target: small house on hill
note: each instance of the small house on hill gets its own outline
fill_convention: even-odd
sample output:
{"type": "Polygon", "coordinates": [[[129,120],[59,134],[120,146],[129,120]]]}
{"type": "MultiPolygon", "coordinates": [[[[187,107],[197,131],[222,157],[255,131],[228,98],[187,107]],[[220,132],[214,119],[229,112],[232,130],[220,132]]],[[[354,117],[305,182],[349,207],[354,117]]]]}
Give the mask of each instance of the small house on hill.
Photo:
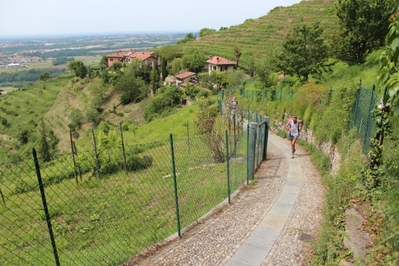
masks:
{"type": "Polygon", "coordinates": [[[235,61],[230,60],[226,58],[224,58],[220,56],[210,56],[210,59],[205,62],[208,64],[208,71],[210,75],[212,72],[213,71],[220,71],[218,72],[227,71],[233,71],[237,64],[237,62],[235,61]]]}
{"type": "Polygon", "coordinates": [[[118,62],[124,62],[124,61],[126,57],[126,53],[122,51],[118,51],[113,54],[107,55],[107,66],[110,67],[111,67],[113,63],[118,62]]]}
{"type": "Polygon", "coordinates": [[[180,86],[184,87],[187,86],[188,83],[193,83],[197,81],[197,75],[195,72],[191,72],[187,70],[186,71],[186,72],[181,73],[175,76],[175,80],[176,84],[179,88],[180,86]]]}
{"type": "Polygon", "coordinates": [[[126,56],[126,62],[129,63],[134,60],[137,59],[143,62],[145,62],[149,65],[155,65],[159,64],[158,61],[159,60],[155,57],[154,52],[133,52],[126,56]]]}
{"type": "Polygon", "coordinates": [[[137,52],[133,50],[135,49],[131,49],[125,52],[123,51],[117,51],[117,52],[113,54],[107,55],[107,63],[109,68],[115,62],[125,62],[128,64],[132,62],[133,60],[137,59],[141,61],[145,62],[149,65],[159,65],[157,56],[156,58],[153,52],[137,52]]]}

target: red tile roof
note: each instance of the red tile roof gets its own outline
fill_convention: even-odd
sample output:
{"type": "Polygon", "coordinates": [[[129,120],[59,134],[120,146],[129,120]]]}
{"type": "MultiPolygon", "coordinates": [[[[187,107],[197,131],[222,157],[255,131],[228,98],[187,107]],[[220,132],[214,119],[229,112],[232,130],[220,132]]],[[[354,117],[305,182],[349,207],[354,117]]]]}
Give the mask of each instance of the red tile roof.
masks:
{"type": "Polygon", "coordinates": [[[117,51],[117,52],[113,54],[107,55],[107,58],[124,58],[126,55],[127,54],[121,51],[117,51]]]}
{"type": "Polygon", "coordinates": [[[153,58],[155,59],[154,54],[154,52],[135,52],[133,53],[128,55],[128,57],[132,58],[136,58],[142,61],[148,60],[148,59],[152,57],[153,58]]]}
{"type": "Polygon", "coordinates": [[[195,74],[197,73],[188,71],[186,72],[185,72],[175,76],[176,78],[181,79],[185,79],[189,77],[197,75],[195,74]]]}
{"type": "Polygon", "coordinates": [[[218,56],[211,56],[209,60],[206,61],[207,63],[215,65],[236,65],[236,61],[232,61],[228,59],[218,56]]]}

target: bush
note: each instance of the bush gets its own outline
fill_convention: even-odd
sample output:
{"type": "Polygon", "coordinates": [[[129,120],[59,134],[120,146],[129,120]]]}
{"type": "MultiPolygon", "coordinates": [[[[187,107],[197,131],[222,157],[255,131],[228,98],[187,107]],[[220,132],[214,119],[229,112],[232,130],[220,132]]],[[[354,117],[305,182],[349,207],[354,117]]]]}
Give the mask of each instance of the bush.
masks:
{"type": "Polygon", "coordinates": [[[127,170],[130,171],[135,171],[147,168],[151,166],[153,161],[153,159],[152,157],[148,155],[143,155],[145,156],[141,157],[137,155],[132,155],[127,158],[127,170]]]}
{"type": "Polygon", "coordinates": [[[163,87],[158,93],[151,102],[144,110],[144,119],[149,122],[156,117],[161,115],[166,112],[170,112],[172,108],[179,104],[180,104],[181,92],[178,88],[174,87],[163,87]]]}

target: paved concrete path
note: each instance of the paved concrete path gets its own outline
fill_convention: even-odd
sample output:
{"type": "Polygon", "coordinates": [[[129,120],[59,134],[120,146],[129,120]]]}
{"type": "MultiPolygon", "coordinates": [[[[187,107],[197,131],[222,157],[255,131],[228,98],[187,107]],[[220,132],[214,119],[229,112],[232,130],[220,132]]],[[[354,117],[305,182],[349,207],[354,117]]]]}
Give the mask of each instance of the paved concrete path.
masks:
{"type": "Polygon", "coordinates": [[[320,176],[310,161],[310,154],[298,146],[295,158],[291,158],[289,140],[282,138],[271,133],[269,139],[267,160],[263,162],[255,173],[256,181],[251,189],[244,189],[234,198],[232,203],[225,206],[194,227],[183,234],[181,238],[177,238],[162,245],[156,246],[141,257],[137,256],[122,265],[127,266],[155,265],[170,266],[182,265],[227,266],[235,265],[246,266],[296,266],[305,265],[312,250],[312,244],[317,237],[320,225],[324,194],[320,176]]]}
{"type": "MultiPolygon", "coordinates": [[[[263,219],[237,251],[233,257],[225,264],[226,266],[241,265],[250,265],[252,266],[261,265],[268,255],[272,247],[280,235],[293,209],[298,197],[300,189],[302,173],[301,164],[298,158],[287,159],[288,166],[288,170],[285,183],[280,194],[272,206],[269,212],[267,212],[263,219]]],[[[290,157],[289,149],[287,149],[287,143],[288,141],[274,136],[270,136],[269,140],[288,157],[290,157]]]]}

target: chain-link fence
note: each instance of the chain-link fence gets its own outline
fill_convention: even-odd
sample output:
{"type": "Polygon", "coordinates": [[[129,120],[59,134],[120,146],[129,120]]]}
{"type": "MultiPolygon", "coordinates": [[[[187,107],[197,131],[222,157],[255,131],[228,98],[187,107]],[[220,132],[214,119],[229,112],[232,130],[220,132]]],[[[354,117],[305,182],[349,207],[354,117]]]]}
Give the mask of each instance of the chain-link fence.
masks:
{"type": "Polygon", "coordinates": [[[375,130],[375,125],[373,121],[371,112],[375,106],[378,101],[378,98],[374,91],[375,89],[373,86],[373,89],[361,88],[357,91],[356,102],[354,108],[354,116],[352,126],[357,128],[358,132],[357,137],[363,140],[363,151],[365,154],[369,150],[370,144],[370,139],[375,130]]]}
{"type": "Polygon", "coordinates": [[[267,147],[267,126],[266,122],[238,127],[237,116],[233,115],[232,125],[225,136],[199,136],[175,140],[170,135],[170,140],[133,146],[96,149],[94,151],[76,152],[54,158],[38,158],[34,149],[33,158],[0,165],[0,220],[1,226],[0,265],[118,265],[162,240],[172,236],[180,236],[182,229],[197,221],[222,202],[230,202],[230,196],[253,177],[253,172],[260,163],[267,147]]]}

